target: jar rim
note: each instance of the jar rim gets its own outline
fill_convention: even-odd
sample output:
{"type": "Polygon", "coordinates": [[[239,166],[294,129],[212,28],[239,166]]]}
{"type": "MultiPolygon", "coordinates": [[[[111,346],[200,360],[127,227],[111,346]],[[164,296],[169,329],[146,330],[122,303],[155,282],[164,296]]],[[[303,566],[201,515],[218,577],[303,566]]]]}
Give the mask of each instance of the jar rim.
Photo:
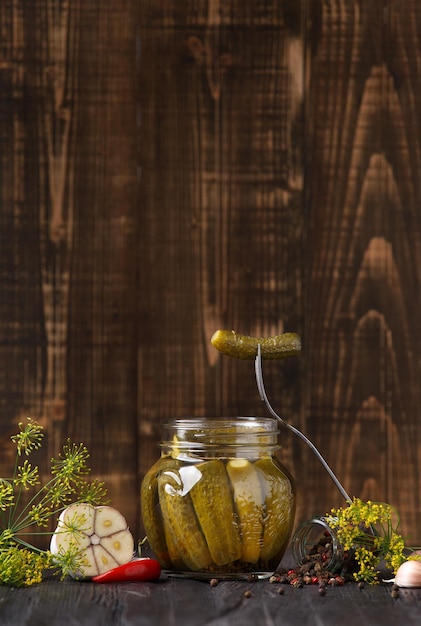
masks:
{"type": "Polygon", "coordinates": [[[279,448],[278,441],[279,428],[276,420],[266,417],[243,416],[239,417],[204,417],[176,418],[162,425],[162,436],[161,448],[176,448],[180,450],[208,451],[217,449],[227,451],[235,449],[253,449],[265,447],[273,451],[279,448]]]}
{"type": "Polygon", "coordinates": [[[184,426],[186,427],[192,425],[195,427],[199,426],[203,428],[211,428],[216,424],[223,425],[221,424],[234,425],[242,425],[249,428],[252,425],[260,424],[270,431],[278,430],[278,421],[271,417],[247,416],[233,416],[229,417],[225,416],[186,416],[184,417],[171,419],[163,423],[163,426],[184,426]]]}

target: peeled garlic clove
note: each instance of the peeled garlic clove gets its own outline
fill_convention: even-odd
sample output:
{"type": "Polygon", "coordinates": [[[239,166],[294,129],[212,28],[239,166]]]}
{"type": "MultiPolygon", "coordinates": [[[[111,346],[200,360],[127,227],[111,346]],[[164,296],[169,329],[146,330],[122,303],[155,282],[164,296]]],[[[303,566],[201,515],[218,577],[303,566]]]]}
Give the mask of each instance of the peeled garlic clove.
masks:
{"type": "Polygon", "coordinates": [[[400,587],[411,588],[421,588],[421,561],[412,560],[408,560],[401,565],[398,569],[395,578],[395,584],[400,587]]]}
{"type": "Polygon", "coordinates": [[[60,556],[70,550],[77,554],[78,571],[69,573],[75,578],[89,578],[100,574],[130,561],[134,552],[134,539],[122,514],[112,507],[106,506],[95,507],[86,503],[74,503],[65,509],[61,514],[58,521],[58,525],[51,539],[50,550],[53,555],[60,556]]]}

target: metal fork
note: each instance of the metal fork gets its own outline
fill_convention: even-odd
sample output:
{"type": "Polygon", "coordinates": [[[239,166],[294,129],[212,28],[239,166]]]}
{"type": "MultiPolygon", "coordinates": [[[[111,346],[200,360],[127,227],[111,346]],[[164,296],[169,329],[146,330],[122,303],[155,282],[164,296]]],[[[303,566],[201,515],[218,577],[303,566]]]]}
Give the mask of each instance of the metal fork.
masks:
{"type": "Polygon", "coordinates": [[[282,419],[273,409],[267,397],[264,385],[262,368],[261,347],[259,342],[257,350],[257,355],[255,359],[255,371],[257,386],[261,399],[265,404],[270,413],[283,425],[303,440],[310,448],[319,460],[328,473],[343,497],[350,504],[352,500],[324,458],[312,442],[299,430],[282,419]]]}

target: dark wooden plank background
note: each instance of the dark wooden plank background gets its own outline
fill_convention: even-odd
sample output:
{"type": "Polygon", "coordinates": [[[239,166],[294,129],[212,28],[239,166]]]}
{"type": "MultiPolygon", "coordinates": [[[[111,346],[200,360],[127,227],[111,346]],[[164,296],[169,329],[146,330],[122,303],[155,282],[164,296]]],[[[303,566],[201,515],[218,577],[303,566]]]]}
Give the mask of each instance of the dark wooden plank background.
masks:
{"type": "MultiPolygon", "coordinates": [[[[21,418],[29,414],[47,427],[46,463],[68,436],[89,446],[94,474],[107,482],[112,504],[124,512],[136,533],[142,534],[137,493],[142,475],[157,457],[160,424],[168,418],[189,415],[266,414],[256,389],[252,364],[219,356],[208,343],[214,330],[222,327],[259,335],[297,330],[304,340],[301,359],[264,364],[265,384],[274,408],[313,439],[352,495],[390,501],[400,510],[403,532],[421,542],[419,461],[421,235],[420,202],[421,8],[415,0],[267,0],[257,3],[250,0],[109,0],[3,0],[0,7],[0,426],[1,475],[10,472],[9,438],[21,418]]],[[[340,494],[303,444],[284,432],[282,458],[297,478],[299,500],[297,522],[342,503],[340,494]]]]}

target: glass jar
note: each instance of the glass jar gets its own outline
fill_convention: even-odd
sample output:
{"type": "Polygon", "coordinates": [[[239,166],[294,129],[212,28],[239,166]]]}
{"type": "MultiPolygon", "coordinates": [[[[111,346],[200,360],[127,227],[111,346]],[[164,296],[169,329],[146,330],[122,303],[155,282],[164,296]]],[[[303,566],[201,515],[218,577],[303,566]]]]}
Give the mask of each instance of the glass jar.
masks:
{"type": "Polygon", "coordinates": [[[278,422],[270,418],[239,417],[235,418],[191,418],[174,420],[164,426],[160,458],[145,475],[141,488],[141,507],[144,526],[150,547],[167,573],[205,578],[239,578],[253,574],[259,577],[269,576],[279,564],[289,541],[295,517],[295,488],[293,478],[275,456],[278,446],[278,422]]]}
{"type": "Polygon", "coordinates": [[[291,543],[293,558],[298,565],[302,565],[307,562],[315,562],[319,561],[326,570],[332,573],[335,573],[343,569],[347,556],[341,544],[338,539],[336,532],[330,527],[325,517],[321,516],[316,516],[311,519],[304,522],[297,528],[293,535],[291,543]]]}

